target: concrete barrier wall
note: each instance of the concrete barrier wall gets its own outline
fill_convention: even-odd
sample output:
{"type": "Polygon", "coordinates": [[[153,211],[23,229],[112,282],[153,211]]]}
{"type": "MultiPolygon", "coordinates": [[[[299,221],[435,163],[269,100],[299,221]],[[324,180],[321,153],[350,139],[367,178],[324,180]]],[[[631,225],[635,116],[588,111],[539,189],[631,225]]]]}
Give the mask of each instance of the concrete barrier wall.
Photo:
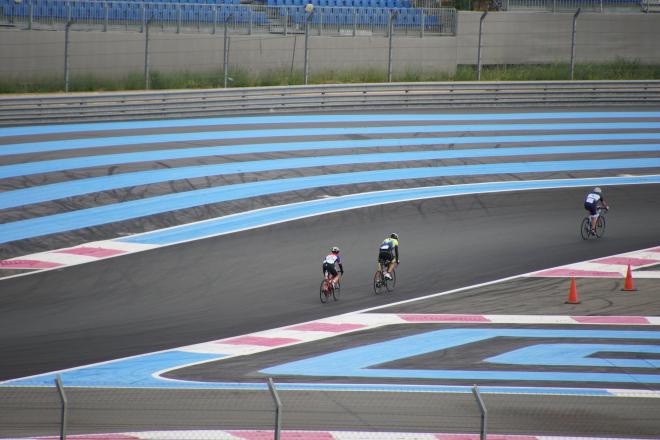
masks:
{"type": "MultiPolygon", "coordinates": [[[[516,64],[566,62],[570,60],[573,13],[519,12],[490,12],[485,18],[483,27],[482,64],[516,64]]],[[[606,62],[622,58],[651,64],[660,62],[660,49],[657,38],[660,21],[660,14],[624,13],[581,13],[576,23],[576,62],[606,62]]],[[[465,12],[459,14],[459,22],[457,40],[458,64],[476,64],[480,12],[465,12]]]]}
{"type": "MultiPolygon", "coordinates": [[[[492,12],[485,18],[482,52],[482,64],[510,64],[568,62],[570,55],[572,13],[492,12]]],[[[656,37],[660,24],[660,14],[604,14],[588,13],[578,17],[576,40],[576,62],[604,62],[621,58],[649,63],[660,63],[660,52],[656,37]]],[[[457,37],[393,37],[393,72],[437,70],[453,73],[458,64],[476,64],[480,12],[460,12],[457,37]]],[[[144,71],[145,34],[130,32],[71,31],[70,36],[70,75],[87,74],[116,77],[144,71]]],[[[0,30],[0,74],[5,78],[27,78],[64,75],[64,31],[6,29],[0,30]]],[[[223,59],[223,35],[162,33],[155,29],[150,32],[150,68],[154,71],[172,72],[187,71],[209,72],[221,71],[223,59]]],[[[335,37],[314,35],[309,38],[310,56],[310,73],[330,70],[387,69],[388,53],[388,38],[371,36],[335,37]]],[[[304,64],[304,35],[258,35],[231,35],[229,56],[230,66],[243,68],[249,71],[290,70],[300,71],[304,64]]]]}
{"type": "MultiPolygon", "coordinates": [[[[130,72],[142,72],[144,68],[145,35],[140,33],[118,32],[71,31],[70,35],[69,64],[72,75],[87,73],[109,77],[123,76],[130,72]]],[[[64,75],[64,31],[33,31],[1,30],[0,35],[0,74],[4,77],[37,77],[55,74],[64,75]]],[[[211,72],[223,70],[223,35],[162,33],[151,31],[150,36],[150,70],[166,72],[189,71],[211,72]]],[[[387,69],[388,57],[388,39],[383,37],[332,37],[316,36],[309,39],[309,57],[310,73],[329,70],[374,69],[387,69]]],[[[304,65],[304,35],[276,36],[255,35],[251,36],[230,36],[229,65],[251,71],[288,70],[302,70],[304,65]]],[[[397,38],[393,39],[393,72],[430,70],[455,71],[456,61],[455,38],[397,38]]]]}

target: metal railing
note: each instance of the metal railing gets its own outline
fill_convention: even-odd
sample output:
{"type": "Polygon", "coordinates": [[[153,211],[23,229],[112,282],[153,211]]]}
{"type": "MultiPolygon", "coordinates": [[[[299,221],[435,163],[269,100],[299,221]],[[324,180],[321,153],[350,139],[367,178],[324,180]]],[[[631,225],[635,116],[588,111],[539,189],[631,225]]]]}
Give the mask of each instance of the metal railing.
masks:
{"type": "MultiPolygon", "coordinates": [[[[302,33],[308,14],[303,5],[289,5],[275,6],[259,5],[152,2],[71,0],[0,0],[0,22],[34,28],[60,28],[73,20],[78,28],[86,26],[97,29],[107,30],[136,29],[142,31],[147,21],[164,31],[189,32],[193,31],[213,33],[227,21],[232,32],[245,34],[260,33],[302,33]]],[[[424,8],[346,7],[314,7],[309,28],[318,35],[363,35],[386,34],[390,21],[394,15],[393,27],[396,34],[411,34],[416,35],[433,34],[455,35],[457,16],[454,8],[424,8]]]]}
{"type": "Polygon", "coordinates": [[[371,109],[410,109],[464,107],[564,105],[585,106],[616,104],[627,105],[660,105],[660,81],[553,81],[549,82],[482,82],[412,83],[268,87],[201,90],[192,91],[80,94],[61,96],[33,96],[0,98],[0,125],[14,125],[52,122],[92,120],[98,118],[109,120],[141,119],[277,112],[339,111],[371,109]]]}
{"type": "Polygon", "coordinates": [[[645,11],[647,5],[650,0],[503,0],[502,7],[505,10],[528,10],[558,12],[574,11],[579,8],[584,12],[636,12],[645,11]]]}
{"type": "MultiPolygon", "coordinates": [[[[86,431],[85,437],[109,437],[108,431],[145,431],[145,427],[153,427],[159,431],[160,438],[183,438],[181,429],[187,439],[209,440],[226,437],[233,431],[261,430],[260,438],[291,438],[291,434],[284,431],[284,420],[290,426],[311,426],[304,421],[310,421],[322,429],[370,429],[369,438],[401,438],[401,434],[382,432],[389,427],[382,418],[369,420],[369,424],[361,425],[362,417],[355,418],[355,413],[367,410],[364,419],[371,419],[368,413],[377,414],[381,411],[400,420],[411,419],[405,426],[415,425],[417,404],[426,405],[430,410],[425,415],[425,426],[452,431],[448,422],[457,425],[453,428],[480,433],[480,440],[487,439],[486,404],[478,386],[472,386],[472,399],[466,392],[456,398],[456,393],[411,393],[407,396],[403,393],[401,403],[395,406],[385,405],[377,399],[370,402],[367,406],[351,399],[356,393],[338,398],[342,402],[339,406],[334,398],[310,393],[307,397],[285,389],[286,383],[276,384],[270,376],[266,382],[268,392],[257,382],[252,390],[225,390],[221,389],[191,390],[143,389],[81,388],[69,387],[58,374],[54,380],[55,387],[30,387],[0,388],[2,411],[0,418],[0,438],[47,438],[77,438],[76,433],[86,431]],[[458,402],[463,403],[458,410],[447,408],[458,402]],[[330,410],[334,416],[331,420],[326,417],[330,410]],[[128,416],[128,412],[136,413],[137,417],[128,416]],[[230,426],[235,428],[224,432],[230,426]],[[376,425],[380,421],[381,429],[376,425]]],[[[115,434],[114,437],[148,438],[154,435],[153,431],[140,437],[115,434]]],[[[304,431],[297,430],[294,438],[305,438],[304,431]]],[[[324,437],[313,431],[309,431],[309,438],[324,437]]],[[[236,438],[243,438],[239,433],[236,438]]]]}

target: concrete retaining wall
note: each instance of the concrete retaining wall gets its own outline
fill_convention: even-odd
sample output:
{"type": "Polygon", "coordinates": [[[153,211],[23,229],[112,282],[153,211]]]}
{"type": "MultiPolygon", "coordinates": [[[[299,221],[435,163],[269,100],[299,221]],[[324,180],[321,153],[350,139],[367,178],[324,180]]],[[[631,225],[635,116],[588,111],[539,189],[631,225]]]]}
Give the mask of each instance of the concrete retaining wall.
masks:
{"type": "MultiPolygon", "coordinates": [[[[509,64],[567,62],[570,56],[572,13],[495,12],[488,14],[484,23],[482,64],[509,64]]],[[[660,14],[593,14],[580,14],[577,25],[576,48],[576,62],[604,62],[621,58],[649,63],[660,63],[660,52],[656,37],[660,24],[660,14]]],[[[476,64],[479,19],[481,12],[460,12],[457,37],[394,37],[392,66],[394,72],[436,70],[455,72],[457,64],[476,64]]],[[[70,36],[70,63],[71,75],[87,73],[109,77],[124,76],[130,72],[139,73],[144,69],[145,34],[130,32],[71,31],[70,36]]],[[[64,31],[0,29],[0,75],[6,78],[25,78],[64,75],[64,31]]],[[[181,71],[221,71],[223,58],[223,35],[163,33],[153,29],[150,33],[150,68],[154,71],[174,72],[181,71]]],[[[388,38],[369,36],[345,37],[311,36],[309,40],[310,52],[310,73],[329,70],[344,70],[372,68],[386,70],[388,57],[388,38]]],[[[301,71],[304,60],[304,35],[232,35],[230,41],[230,65],[252,71],[284,69],[301,71]]]]}
{"type": "MultiPolygon", "coordinates": [[[[482,42],[482,64],[514,64],[566,62],[570,61],[573,13],[517,12],[494,12],[488,14],[484,20],[482,42]]],[[[584,13],[579,15],[576,25],[576,62],[606,62],[622,58],[651,64],[660,62],[660,47],[657,40],[658,30],[660,26],[660,14],[626,13],[584,13]]],[[[459,22],[457,40],[457,58],[459,64],[475,64],[477,50],[480,13],[468,13],[459,13],[459,22]]]]}

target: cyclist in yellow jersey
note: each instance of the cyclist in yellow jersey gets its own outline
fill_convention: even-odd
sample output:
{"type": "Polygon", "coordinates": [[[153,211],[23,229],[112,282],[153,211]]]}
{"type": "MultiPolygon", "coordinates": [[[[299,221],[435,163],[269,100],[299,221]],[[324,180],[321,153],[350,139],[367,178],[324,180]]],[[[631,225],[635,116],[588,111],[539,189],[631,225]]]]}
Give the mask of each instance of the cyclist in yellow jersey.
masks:
{"type": "Polygon", "coordinates": [[[379,248],[378,261],[382,266],[388,268],[386,269],[385,278],[392,279],[391,273],[400,262],[399,255],[399,247],[398,234],[393,233],[382,242],[379,248]]]}

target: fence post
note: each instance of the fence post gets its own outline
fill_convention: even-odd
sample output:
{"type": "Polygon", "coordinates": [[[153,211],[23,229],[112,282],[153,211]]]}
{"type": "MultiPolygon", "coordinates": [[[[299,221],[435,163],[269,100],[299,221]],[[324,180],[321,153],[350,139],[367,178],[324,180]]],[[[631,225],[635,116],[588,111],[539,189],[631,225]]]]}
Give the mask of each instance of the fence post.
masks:
{"type": "Polygon", "coordinates": [[[103,32],[107,32],[108,27],[109,15],[109,11],[108,2],[106,1],[104,1],[104,17],[103,32]]]}
{"type": "Polygon", "coordinates": [[[477,80],[481,80],[481,55],[482,39],[482,35],[483,23],[488,11],[484,11],[480,18],[479,29],[478,43],[477,58],[477,80]]]}
{"type": "Polygon", "coordinates": [[[309,48],[308,44],[309,36],[309,25],[313,12],[307,14],[305,20],[305,28],[304,61],[304,84],[306,85],[308,84],[309,68],[309,48]]]}
{"type": "Polygon", "coordinates": [[[253,16],[254,18],[252,6],[250,6],[248,10],[249,12],[249,24],[248,35],[252,35],[253,31],[253,16]]]}
{"type": "Polygon", "coordinates": [[[68,401],[59,375],[57,375],[55,379],[55,384],[57,388],[60,397],[61,403],[60,435],[60,440],[66,440],[67,432],[67,411],[68,401]]]}
{"type": "Polygon", "coordinates": [[[286,36],[288,35],[288,7],[285,6],[284,12],[284,27],[283,31],[285,37],[286,36]]]}
{"type": "Polygon", "coordinates": [[[472,391],[475,397],[481,413],[481,421],[480,436],[480,440],[487,440],[487,410],[483,402],[478,389],[477,385],[473,385],[472,391]]]}
{"type": "Polygon", "coordinates": [[[216,27],[218,13],[217,15],[217,4],[214,4],[213,7],[213,19],[212,34],[216,35],[216,27]]]}
{"type": "Polygon", "coordinates": [[[65,26],[65,36],[64,59],[64,85],[65,93],[68,93],[69,89],[69,39],[70,29],[72,22],[70,19],[65,26]]]}
{"type": "Polygon", "coordinates": [[[33,0],[29,0],[28,5],[28,30],[30,30],[32,29],[33,21],[33,0]]]}
{"type": "Polygon", "coordinates": [[[182,13],[181,8],[181,4],[179,3],[176,4],[177,14],[177,28],[176,33],[179,34],[181,30],[182,13]]]}
{"type": "Polygon", "coordinates": [[[395,9],[394,11],[390,10],[389,15],[388,38],[388,65],[387,72],[388,82],[392,82],[392,41],[393,37],[394,21],[396,20],[398,13],[395,9]]]}
{"type": "Polygon", "coordinates": [[[145,28],[146,18],[146,9],[144,3],[140,3],[141,15],[141,24],[140,33],[143,33],[145,28]]]}
{"type": "Polygon", "coordinates": [[[575,47],[576,24],[576,22],[581,9],[579,7],[573,17],[572,26],[572,36],[571,47],[570,70],[570,79],[573,80],[574,78],[574,69],[575,47]]]}
{"type": "Polygon", "coordinates": [[[233,14],[230,14],[225,17],[224,24],[224,30],[223,53],[223,84],[224,88],[227,88],[228,80],[228,66],[229,50],[228,27],[228,21],[232,18],[233,14]]]}
{"type": "Polygon", "coordinates": [[[424,38],[425,26],[425,11],[423,8],[421,14],[420,33],[420,38],[424,38]]]}
{"type": "Polygon", "coordinates": [[[281,422],[281,412],[282,404],[280,399],[276,391],[275,387],[273,383],[272,378],[268,378],[268,386],[272,397],[275,403],[276,407],[274,438],[276,440],[280,440],[281,422]]]}
{"type": "Polygon", "coordinates": [[[352,8],[353,17],[353,25],[352,36],[355,37],[357,33],[357,8],[352,8]]]}
{"type": "Polygon", "coordinates": [[[150,90],[150,83],[149,60],[149,41],[150,39],[149,34],[149,30],[151,22],[153,18],[152,16],[145,24],[146,29],[145,34],[145,46],[144,69],[144,74],[145,90],[150,90]]]}

